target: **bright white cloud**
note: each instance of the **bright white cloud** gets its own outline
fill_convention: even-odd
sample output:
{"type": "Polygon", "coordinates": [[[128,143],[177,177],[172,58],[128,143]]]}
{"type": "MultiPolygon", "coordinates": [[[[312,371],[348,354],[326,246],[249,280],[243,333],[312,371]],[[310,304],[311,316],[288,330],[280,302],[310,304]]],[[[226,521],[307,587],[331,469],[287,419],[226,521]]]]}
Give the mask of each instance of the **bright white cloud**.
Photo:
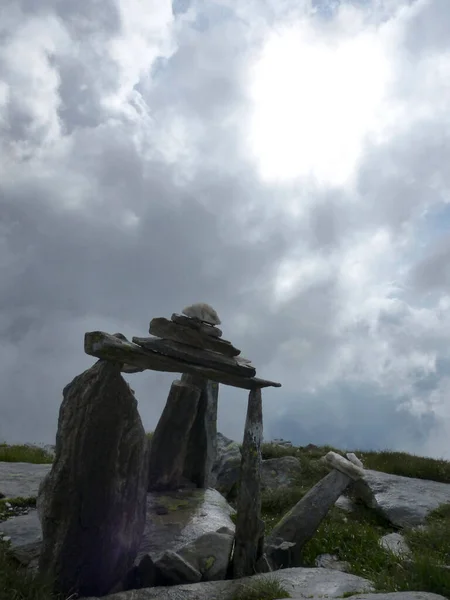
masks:
{"type": "MultiPolygon", "coordinates": [[[[1,202],[0,261],[8,273],[0,284],[6,310],[0,314],[0,333],[9,354],[1,375],[20,406],[34,407],[36,385],[49,400],[43,414],[55,413],[60,399],[57,390],[88,363],[81,350],[83,330],[103,328],[142,336],[151,316],[169,315],[191,301],[206,300],[216,305],[224,324],[224,332],[258,367],[260,375],[281,380],[282,390],[268,391],[265,416],[268,429],[284,410],[286,427],[293,419],[305,394],[313,394],[316,411],[306,415],[310,431],[322,430],[337,397],[332,421],[350,436],[355,433],[352,402],[340,389],[345,385],[364,386],[366,397],[388,415],[399,407],[413,418],[425,413],[449,421],[448,379],[450,312],[447,242],[433,246],[438,220],[442,235],[446,234],[444,207],[450,193],[449,160],[450,45],[445,22],[448,12],[443,2],[390,0],[354,5],[344,3],[327,21],[312,11],[312,1],[258,0],[241,3],[196,0],[185,14],[173,17],[170,2],[106,2],[99,21],[96,3],[87,3],[80,15],[76,4],[27,16],[12,5],[0,15],[6,34],[0,40],[0,125],[2,129],[0,170],[1,202]],[[29,379],[16,378],[22,363],[29,367],[29,379]],[[59,331],[72,338],[65,356],[59,331]],[[427,37],[416,33],[426,22],[427,37]]],[[[151,375],[133,380],[146,426],[152,428],[165,398],[169,376],[151,375]]],[[[241,393],[235,401],[231,390],[224,390],[221,417],[229,435],[240,436],[245,410],[241,393]]],[[[28,431],[11,406],[8,413],[21,435],[28,431]]],[[[436,437],[433,453],[440,453],[446,436],[436,437]]],[[[377,407],[367,407],[367,428],[377,407]]],[[[400,439],[393,430],[385,443],[400,439]]]]}
{"type": "Polygon", "coordinates": [[[303,19],[272,32],[251,72],[250,94],[254,107],[250,126],[249,141],[263,178],[267,180],[294,179],[312,174],[322,185],[345,184],[354,173],[362,153],[366,136],[384,129],[388,112],[386,108],[387,93],[392,77],[388,49],[382,31],[365,27],[356,32],[337,29],[331,32],[318,27],[310,20],[303,19]]]}

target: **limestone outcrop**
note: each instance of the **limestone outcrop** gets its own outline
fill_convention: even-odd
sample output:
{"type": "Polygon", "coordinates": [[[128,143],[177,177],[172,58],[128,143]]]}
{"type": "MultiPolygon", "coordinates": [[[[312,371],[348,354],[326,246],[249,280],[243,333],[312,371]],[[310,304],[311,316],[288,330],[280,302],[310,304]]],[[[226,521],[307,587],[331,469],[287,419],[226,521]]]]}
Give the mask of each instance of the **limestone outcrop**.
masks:
{"type": "Polygon", "coordinates": [[[375,510],[394,525],[403,528],[414,527],[424,524],[428,514],[442,504],[450,503],[450,484],[389,474],[371,470],[364,470],[364,476],[352,489],[352,494],[371,508],[375,510]]]}

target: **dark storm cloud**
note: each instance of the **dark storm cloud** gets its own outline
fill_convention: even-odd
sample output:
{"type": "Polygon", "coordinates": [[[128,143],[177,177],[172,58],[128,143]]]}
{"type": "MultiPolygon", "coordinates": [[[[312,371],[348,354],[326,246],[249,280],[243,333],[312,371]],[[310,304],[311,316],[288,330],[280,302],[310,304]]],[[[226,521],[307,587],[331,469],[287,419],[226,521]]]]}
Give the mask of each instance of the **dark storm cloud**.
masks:
{"type": "Polygon", "coordinates": [[[353,450],[359,449],[372,450],[400,450],[415,453],[427,440],[430,435],[440,425],[432,414],[413,416],[407,409],[399,409],[398,405],[392,402],[391,396],[380,393],[374,387],[354,384],[338,384],[314,394],[301,394],[290,403],[283,416],[272,419],[270,430],[271,437],[283,437],[298,445],[313,443],[317,445],[330,445],[340,449],[353,450]]]}
{"type": "MultiPolygon", "coordinates": [[[[421,317],[411,308],[383,305],[379,296],[375,327],[362,299],[345,280],[341,263],[351,254],[354,237],[370,237],[379,226],[397,232],[423,208],[424,196],[439,202],[429,184],[445,158],[439,151],[446,139],[436,118],[384,145],[368,146],[357,180],[358,202],[348,202],[354,191],[313,188],[302,216],[294,218],[287,208],[297,196],[308,196],[303,186],[268,186],[260,181],[242,146],[250,111],[247,95],[248,62],[263,38],[267,21],[285,18],[285,6],[268,2],[243,6],[247,19],[209,3],[178,3],[173,11],[180,16],[170,32],[171,50],[154,49],[154,32],[138,30],[143,46],[135,56],[134,33],[115,3],[86,3],[81,11],[77,3],[30,3],[9,3],[9,34],[0,41],[1,80],[8,86],[9,100],[3,106],[0,87],[0,125],[5,118],[0,185],[0,380],[2,385],[0,439],[52,442],[63,386],[94,361],[83,353],[83,334],[88,330],[122,331],[128,336],[146,334],[151,317],[167,316],[194,301],[210,301],[224,322],[224,336],[234,342],[257,365],[259,375],[282,380],[284,388],[263,393],[267,433],[303,443],[328,443],[352,447],[405,447],[416,434],[422,441],[435,425],[434,417],[415,417],[399,410],[394,387],[403,373],[408,379],[411,339],[405,332],[414,330],[421,317]],[[392,393],[376,386],[377,365],[393,356],[405,357],[406,368],[391,381],[392,393]],[[304,270],[299,282],[275,300],[279,270],[287,257],[304,270]],[[361,359],[360,387],[339,380],[347,374],[338,361],[348,345],[361,359]],[[33,27],[19,45],[24,57],[19,62],[8,44],[31,15],[33,27]],[[111,51],[111,40],[122,39],[121,61],[111,51]]],[[[149,373],[127,377],[136,393],[145,428],[153,428],[162,409],[173,374],[149,373]]],[[[245,393],[226,388],[221,389],[220,426],[229,436],[240,437],[245,417],[245,393]]],[[[433,325],[425,325],[419,350],[431,353],[440,343],[433,325]]],[[[127,14],[137,30],[141,15],[131,2],[127,14]]],[[[370,277],[365,282],[367,296],[374,292],[370,277]]]]}
{"type": "Polygon", "coordinates": [[[421,292],[429,292],[444,291],[450,294],[450,234],[441,236],[435,241],[427,255],[423,259],[416,263],[410,273],[410,281],[413,286],[421,292]]]}

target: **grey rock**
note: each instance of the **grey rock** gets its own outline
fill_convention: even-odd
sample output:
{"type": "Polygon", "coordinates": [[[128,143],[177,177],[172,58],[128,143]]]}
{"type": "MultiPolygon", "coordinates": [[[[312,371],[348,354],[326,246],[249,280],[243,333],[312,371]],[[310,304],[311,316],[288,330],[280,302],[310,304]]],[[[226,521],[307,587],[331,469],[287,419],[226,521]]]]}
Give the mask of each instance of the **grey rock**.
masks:
{"type": "Polygon", "coordinates": [[[137,408],[137,402],[120,373],[121,364],[99,361],[92,367],[77,377],[63,390],[63,401],[60,408],[56,441],[56,456],[51,470],[40,486],[39,499],[43,539],[39,567],[42,572],[51,572],[55,582],[55,590],[67,594],[77,591],[80,595],[105,594],[125,576],[133,565],[144,527],[148,470],[147,459],[147,439],[137,408]]]}
{"type": "Polygon", "coordinates": [[[296,457],[288,456],[283,457],[264,460],[263,459],[261,467],[261,486],[263,490],[272,489],[277,489],[291,487],[300,478],[302,470],[300,461],[296,457]]]}
{"type": "Polygon", "coordinates": [[[30,497],[37,497],[39,486],[42,480],[49,472],[52,466],[51,464],[35,464],[19,462],[0,462],[0,484],[2,493],[5,498],[30,497]]]}
{"type": "Polygon", "coordinates": [[[42,532],[36,509],[30,509],[28,514],[11,518],[5,521],[0,523],[0,533],[11,538],[11,547],[19,547],[28,544],[34,544],[38,542],[42,542],[42,532]]]}
{"type": "Polygon", "coordinates": [[[233,536],[235,532],[229,528],[225,526],[224,526],[217,529],[217,533],[222,533],[227,534],[233,536]]]}
{"type": "Polygon", "coordinates": [[[350,572],[351,565],[346,561],[340,561],[336,555],[328,554],[322,554],[317,556],[315,560],[315,566],[319,568],[325,568],[332,569],[344,572],[350,572]]]}
{"type": "Polygon", "coordinates": [[[267,573],[272,572],[272,567],[265,553],[263,553],[256,562],[255,569],[257,573],[267,573]]]}
{"type": "Polygon", "coordinates": [[[355,504],[351,499],[344,495],[342,495],[335,501],[335,506],[342,510],[346,512],[352,512],[356,509],[355,504]]]}
{"type": "Polygon", "coordinates": [[[238,443],[230,439],[219,432],[217,434],[217,442],[216,459],[213,466],[213,480],[212,485],[222,494],[226,497],[230,497],[237,484],[239,479],[241,460],[241,451],[238,443]]]}
{"type": "Polygon", "coordinates": [[[224,580],[227,574],[234,540],[234,534],[212,532],[202,535],[193,542],[185,546],[179,551],[179,555],[195,568],[201,575],[202,581],[209,581],[224,580]]]}
{"type": "Polygon", "coordinates": [[[362,462],[354,453],[350,452],[345,454],[348,460],[357,466],[361,468],[364,468],[364,466],[362,462]]]}
{"type": "Polygon", "coordinates": [[[297,544],[294,542],[290,542],[286,541],[281,538],[277,539],[271,538],[265,543],[263,556],[266,556],[266,561],[269,566],[271,571],[291,566],[295,561],[295,551],[297,544]]]}
{"type": "Polygon", "coordinates": [[[442,504],[450,502],[450,484],[383,473],[371,470],[365,470],[363,478],[353,485],[353,494],[360,499],[369,507],[377,511],[395,526],[406,528],[424,524],[428,514],[442,504]]]}
{"type": "MultiPolygon", "coordinates": [[[[221,493],[226,497],[232,497],[236,486],[239,480],[241,461],[241,451],[238,443],[217,432],[217,444],[216,459],[213,468],[213,476],[212,485],[221,493]]],[[[269,459],[261,461],[261,486],[262,490],[271,489],[282,487],[288,487],[294,483],[297,478],[301,475],[301,465],[299,459],[289,456],[279,458],[269,459]]]]}
{"type": "Polygon", "coordinates": [[[36,542],[14,547],[10,547],[10,551],[12,556],[22,567],[26,567],[28,571],[36,573],[38,569],[38,565],[41,548],[41,542],[36,542]]]}
{"type": "Polygon", "coordinates": [[[384,536],[380,540],[380,545],[387,550],[399,557],[406,557],[411,555],[411,551],[405,539],[401,534],[397,532],[393,532],[384,536]]]}
{"type": "Polygon", "coordinates": [[[148,491],[171,490],[179,488],[183,482],[183,472],[185,465],[191,429],[196,418],[201,391],[200,388],[189,383],[175,380],[172,384],[164,409],[153,434],[151,443],[149,461],[148,491]]]}
{"type": "Polygon", "coordinates": [[[212,486],[214,479],[212,472],[217,450],[217,416],[219,383],[183,373],[181,381],[198,386],[201,391],[196,416],[190,431],[183,474],[186,479],[195,483],[197,487],[206,488],[212,486]]]}
{"type": "Polygon", "coordinates": [[[325,456],[320,459],[325,465],[334,469],[338,470],[347,475],[352,479],[356,481],[360,479],[364,473],[364,469],[358,466],[351,461],[339,454],[333,451],[329,451],[325,456]]]}
{"type": "Polygon", "coordinates": [[[147,553],[156,562],[166,550],[178,552],[184,547],[198,539],[204,534],[214,532],[224,527],[234,533],[235,527],[231,517],[235,511],[221,494],[213,489],[196,489],[192,490],[183,489],[178,491],[162,492],[152,492],[147,494],[146,522],[137,557],[136,562],[137,565],[147,553]],[[164,514],[160,514],[159,507],[167,509],[164,514]]]}
{"type": "Polygon", "coordinates": [[[200,581],[202,576],[200,572],[181,556],[175,552],[169,550],[163,554],[155,564],[155,565],[159,572],[169,585],[175,585],[189,583],[195,583],[200,581]]]}
{"type": "MultiPolygon", "coordinates": [[[[276,579],[287,589],[291,596],[297,596],[302,598],[314,596],[339,598],[344,594],[367,592],[373,591],[373,587],[370,581],[354,575],[328,569],[300,568],[292,568],[248,577],[238,580],[231,580],[207,582],[169,587],[157,587],[120,593],[109,596],[107,600],[232,600],[237,590],[244,586],[250,585],[255,581],[267,579],[276,579]]],[[[441,600],[440,597],[432,598],[424,598],[423,600],[441,600]]],[[[421,598],[413,598],[412,600],[422,600],[421,598]]],[[[99,600],[94,598],[84,600],[99,600]]],[[[400,600],[410,600],[405,598],[400,600]]]]}
{"type": "Polygon", "coordinates": [[[196,303],[185,307],[181,312],[188,317],[200,320],[211,325],[220,325],[221,321],[217,313],[214,308],[210,305],[206,303],[196,303]]]}
{"type": "Polygon", "coordinates": [[[264,535],[265,525],[261,518],[261,449],[263,428],[262,401],[261,388],[250,390],[248,401],[242,448],[242,459],[240,472],[239,487],[236,504],[236,529],[232,565],[232,577],[236,579],[252,575],[256,572],[256,563],[263,553],[264,535]]]}
{"type": "MultiPolygon", "coordinates": [[[[448,600],[444,597],[433,593],[423,592],[406,591],[406,592],[379,593],[367,594],[357,594],[351,596],[352,600],[448,600]]],[[[308,600],[316,600],[323,599],[323,596],[310,596],[308,600]]],[[[288,600],[305,600],[305,596],[299,596],[296,598],[291,598],[288,600]]],[[[283,600],[287,599],[279,599],[283,600]]]]}
{"type": "Polygon", "coordinates": [[[128,574],[124,582],[124,590],[141,589],[139,588],[153,587],[156,585],[164,585],[164,582],[158,582],[159,572],[154,562],[148,553],[141,560],[139,564],[134,566],[128,574]]]}
{"type": "Polygon", "coordinates": [[[316,484],[275,526],[267,540],[264,550],[273,567],[296,567],[302,564],[301,551],[306,542],[311,539],[320,524],[343,491],[350,485],[352,479],[340,471],[333,470],[316,484]],[[284,562],[289,558],[290,563],[283,562],[283,566],[277,562],[278,551],[273,550],[283,541],[296,544],[291,549],[288,556],[282,556],[284,562]]]}
{"type": "Polygon", "coordinates": [[[292,446],[292,442],[281,438],[277,438],[275,439],[274,439],[270,442],[269,443],[287,448],[293,447],[292,446]]]}

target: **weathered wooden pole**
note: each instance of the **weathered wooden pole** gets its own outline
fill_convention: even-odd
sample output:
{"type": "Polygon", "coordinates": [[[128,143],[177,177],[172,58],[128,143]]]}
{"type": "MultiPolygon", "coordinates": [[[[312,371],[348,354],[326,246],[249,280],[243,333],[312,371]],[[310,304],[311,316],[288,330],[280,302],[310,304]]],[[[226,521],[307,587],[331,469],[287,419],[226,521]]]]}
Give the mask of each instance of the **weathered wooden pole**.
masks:
{"type": "Polygon", "coordinates": [[[262,400],[260,388],[250,390],[248,404],[243,443],[238,497],[237,502],[237,514],[233,563],[233,578],[239,578],[255,574],[256,570],[256,563],[262,550],[263,523],[261,519],[261,446],[263,435],[262,400]]]}

